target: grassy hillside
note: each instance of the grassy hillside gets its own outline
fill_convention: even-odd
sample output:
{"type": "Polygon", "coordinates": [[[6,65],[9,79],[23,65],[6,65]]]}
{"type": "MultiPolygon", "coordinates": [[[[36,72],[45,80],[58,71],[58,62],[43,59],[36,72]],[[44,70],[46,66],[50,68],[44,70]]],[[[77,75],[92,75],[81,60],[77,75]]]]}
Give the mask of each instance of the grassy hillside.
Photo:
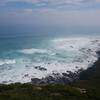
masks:
{"type": "Polygon", "coordinates": [[[86,70],[80,73],[80,79],[75,83],[76,85],[81,87],[90,88],[90,87],[93,88],[99,88],[100,90],[100,59],[93,65],[94,66],[87,69],[89,70],[86,70]]]}
{"type": "Polygon", "coordinates": [[[90,96],[95,94],[91,93],[91,91],[87,91],[86,89],[87,93],[83,93],[81,90],[81,89],[67,85],[56,85],[58,84],[54,85],[38,86],[34,86],[30,84],[21,84],[15,83],[17,84],[5,85],[1,85],[0,88],[0,100],[95,100],[90,96]]]}

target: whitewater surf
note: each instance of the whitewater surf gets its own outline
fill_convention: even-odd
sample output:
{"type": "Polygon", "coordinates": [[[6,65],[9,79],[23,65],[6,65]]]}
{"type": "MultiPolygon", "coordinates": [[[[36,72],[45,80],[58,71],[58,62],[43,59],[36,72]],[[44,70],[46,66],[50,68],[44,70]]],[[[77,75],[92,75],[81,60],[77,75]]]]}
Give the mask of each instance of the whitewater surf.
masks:
{"type": "MultiPolygon", "coordinates": [[[[34,43],[35,45],[34,39],[29,42],[28,46],[24,46],[23,48],[24,43],[20,42],[23,43],[18,47],[16,48],[10,47],[10,49],[5,49],[0,51],[0,83],[12,83],[19,82],[23,83],[30,82],[31,80],[31,78],[42,78],[52,74],[53,73],[58,73],[62,74],[64,72],[69,71],[74,72],[79,70],[80,69],[86,69],[89,67],[91,67],[94,62],[97,61],[98,57],[97,53],[96,52],[100,50],[100,39],[98,38],[87,38],[83,37],[85,38],[54,38],[46,39],[48,38],[42,39],[41,39],[39,43],[38,41],[35,47],[34,43]]],[[[18,42],[18,41],[16,43],[20,44],[18,42]]]]}

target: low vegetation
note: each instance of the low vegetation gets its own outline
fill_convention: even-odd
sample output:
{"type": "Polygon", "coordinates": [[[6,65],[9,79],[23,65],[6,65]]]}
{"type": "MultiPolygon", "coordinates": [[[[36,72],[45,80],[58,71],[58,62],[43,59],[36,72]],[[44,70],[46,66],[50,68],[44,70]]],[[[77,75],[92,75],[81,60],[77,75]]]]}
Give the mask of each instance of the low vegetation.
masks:
{"type": "Polygon", "coordinates": [[[0,85],[0,100],[95,100],[91,98],[93,97],[92,96],[97,99],[100,100],[98,99],[100,98],[95,96],[95,91],[91,89],[89,90],[85,90],[85,94],[84,91],[80,88],[78,88],[67,85],[56,85],[58,84],[54,85],[54,84],[43,86],[34,86],[31,84],[25,84],[15,83],[17,84],[4,85],[0,85]]]}

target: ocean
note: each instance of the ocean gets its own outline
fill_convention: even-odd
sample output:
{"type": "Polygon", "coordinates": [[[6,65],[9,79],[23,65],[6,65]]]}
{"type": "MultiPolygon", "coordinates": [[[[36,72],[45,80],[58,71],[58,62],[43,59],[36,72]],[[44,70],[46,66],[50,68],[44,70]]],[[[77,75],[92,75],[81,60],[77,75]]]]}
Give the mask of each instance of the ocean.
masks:
{"type": "Polygon", "coordinates": [[[62,74],[64,72],[69,71],[73,72],[77,71],[81,69],[87,69],[87,68],[92,66],[92,65],[98,58],[97,51],[100,50],[100,38],[94,37],[61,37],[37,36],[13,36],[15,37],[8,36],[4,37],[0,37],[0,83],[12,83],[19,82],[23,83],[30,82],[31,80],[31,78],[42,78],[52,74],[53,73],[58,73],[62,74]]]}

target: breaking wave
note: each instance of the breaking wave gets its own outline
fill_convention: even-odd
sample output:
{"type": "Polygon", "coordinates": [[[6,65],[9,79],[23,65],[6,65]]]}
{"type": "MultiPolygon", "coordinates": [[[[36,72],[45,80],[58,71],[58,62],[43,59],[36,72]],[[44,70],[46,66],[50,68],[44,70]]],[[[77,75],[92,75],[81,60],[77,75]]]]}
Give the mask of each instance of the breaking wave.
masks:
{"type": "Polygon", "coordinates": [[[12,59],[13,60],[7,59],[3,60],[0,60],[0,66],[3,65],[7,64],[5,65],[14,64],[16,63],[16,60],[12,59]]]}
{"type": "Polygon", "coordinates": [[[40,53],[48,53],[49,51],[48,50],[40,49],[30,48],[32,49],[23,49],[18,51],[21,53],[27,54],[40,53]]]}

